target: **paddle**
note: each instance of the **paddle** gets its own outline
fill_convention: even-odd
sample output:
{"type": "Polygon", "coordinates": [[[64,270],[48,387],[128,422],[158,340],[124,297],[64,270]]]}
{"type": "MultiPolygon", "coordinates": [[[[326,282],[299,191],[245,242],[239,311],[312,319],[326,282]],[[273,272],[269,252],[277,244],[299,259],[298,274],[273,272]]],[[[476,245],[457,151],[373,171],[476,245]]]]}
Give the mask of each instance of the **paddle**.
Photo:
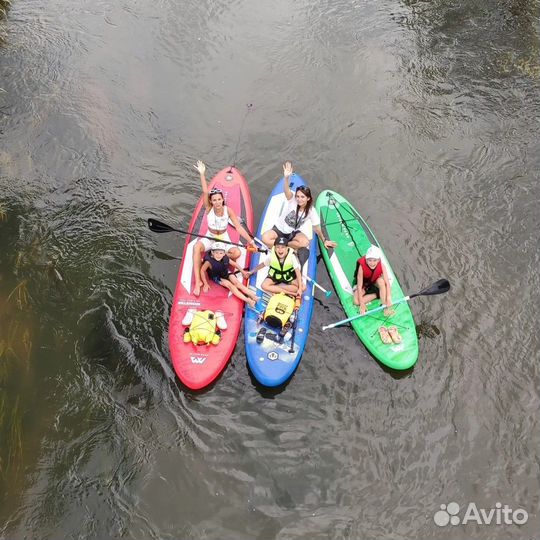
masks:
{"type": "MultiPolygon", "coordinates": [[[[394,305],[408,301],[414,297],[436,295],[446,293],[450,288],[450,282],[446,279],[439,279],[435,283],[419,292],[402,298],[392,303],[394,305]]],[[[370,315],[374,313],[385,309],[390,306],[382,305],[363,314],[359,314],[326,326],[322,326],[322,329],[325,330],[339,326],[362,317],[370,315]]]]}
{"type": "MultiPolygon", "coordinates": [[[[146,221],[148,221],[148,226],[151,231],[158,233],[176,232],[202,238],[206,238],[212,240],[221,242],[227,244],[240,247],[246,247],[241,244],[228,241],[213,237],[202,235],[191,232],[178,229],[172,227],[164,223],[154,219],[150,218],[146,221]]],[[[257,251],[263,253],[267,253],[266,249],[257,248],[248,246],[246,249],[249,251],[257,251]]]]}
{"type": "MultiPolygon", "coordinates": [[[[249,236],[255,241],[265,248],[266,248],[266,246],[263,241],[253,235],[253,234],[248,227],[245,220],[243,216],[238,216],[238,219],[240,223],[245,229],[249,236]]],[[[229,224],[234,227],[234,226],[231,220],[229,218],[229,224]]]]}
{"type": "Polygon", "coordinates": [[[326,297],[327,297],[331,296],[332,292],[327,290],[317,283],[315,280],[308,276],[306,276],[306,279],[311,282],[312,282],[314,286],[318,288],[323,292],[324,292],[326,297]]]}
{"type": "Polygon", "coordinates": [[[293,322],[292,334],[291,339],[291,343],[290,347],[289,352],[291,355],[294,351],[294,346],[296,330],[298,319],[298,312],[300,308],[300,299],[297,298],[295,302],[295,307],[293,312],[295,316],[295,320],[293,322]]]}

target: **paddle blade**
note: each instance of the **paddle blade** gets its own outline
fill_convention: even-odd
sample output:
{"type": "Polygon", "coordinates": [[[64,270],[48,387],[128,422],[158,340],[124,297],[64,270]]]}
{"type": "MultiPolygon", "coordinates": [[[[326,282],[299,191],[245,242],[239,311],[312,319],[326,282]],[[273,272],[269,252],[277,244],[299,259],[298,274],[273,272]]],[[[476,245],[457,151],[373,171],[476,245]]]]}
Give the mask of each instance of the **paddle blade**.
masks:
{"type": "Polygon", "coordinates": [[[440,279],[429,287],[425,289],[414,295],[415,296],[419,296],[436,295],[448,292],[450,288],[450,282],[446,279],[440,279]]]}
{"type": "Polygon", "coordinates": [[[168,225],[155,219],[150,218],[147,220],[149,229],[154,232],[159,233],[171,232],[175,230],[174,229],[168,225]]]}
{"type": "Polygon", "coordinates": [[[332,293],[332,291],[328,291],[328,289],[325,294],[326,298],[330,297],[332,293]]]}

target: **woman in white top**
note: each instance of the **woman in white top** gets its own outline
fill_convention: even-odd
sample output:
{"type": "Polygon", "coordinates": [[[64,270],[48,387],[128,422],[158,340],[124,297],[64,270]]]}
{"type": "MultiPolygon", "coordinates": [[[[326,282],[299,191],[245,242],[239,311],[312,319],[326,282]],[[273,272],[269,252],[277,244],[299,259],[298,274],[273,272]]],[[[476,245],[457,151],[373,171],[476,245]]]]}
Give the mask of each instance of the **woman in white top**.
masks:
{"type": "Polygon", "coordinates": [[[290,189],[289,180],[293,170],[291,162],[286,162],[283,166],[283,172],[284,176],[283,185],[284,192],[287,202],[273,228],[263,233],[262,238],[263,242],[270,248],[274,245],[276,238],[282,236],[288,238],[288,246],[297,251],[301,266],[306,262],[309,256],[308,248],[310,241],[306,235],[300,229],[310,221],[315,232],[321,240],[326,248],[337,246],[336,242],[325,239],[320,226],[320,219],[313,205],[313,199],[309,186],[299,186],[294,194],[290,189]]]}
{"type": "MultiPolygon", "coordinates": [[[[195,166],[200,175],[201,185],[204,201],[208,230],[207,236],[214,238],[222,242],[230,242],[230,238],[227,232],[229,220],[239,233],[247,242],[249,246],[254,246],[253,241],[246,230],[240,223],[233,209],[226,206],[223,194],[221,190],[215,188],[209,191],[205,175],[206,168],[204,163],[199,160],[195,166]]],[[[202,287],[204,292],[208,292],[209,288],[208,284],[203,284],[200,273],[204,253],[209,250],[214,241],[207,238],[200,238],[196,243],[193,250],[193,268],[195,280],[195,285],[193,291],[194,296],[199,296],[202,287]]],[[[241,253],[239,248],[235,246],[231,246],[227,253],[228,257],[234,261],[240,257],[241,253]]]]}

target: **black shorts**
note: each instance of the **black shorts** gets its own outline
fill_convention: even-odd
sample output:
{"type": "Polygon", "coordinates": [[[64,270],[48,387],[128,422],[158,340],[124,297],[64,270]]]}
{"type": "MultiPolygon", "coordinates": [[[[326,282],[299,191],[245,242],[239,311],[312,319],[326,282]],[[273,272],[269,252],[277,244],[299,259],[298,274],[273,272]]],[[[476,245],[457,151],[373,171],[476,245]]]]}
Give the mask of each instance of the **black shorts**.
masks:
{"type": "Polygon", "coordinates": [[[221,280],[226,280],[230,281],[228,277],[232,274],[230,273],[226,273],[228,274],[224,276],[220,275],[216,275],[216,276],[209,274],[209,276],[216,284],[220,284],[221,280]]]}
{"type": "Polygon", "coordinates": [[[285,237],[287,240],[289,242],[294,239],[294,238],[297,234],[301,232],[300,230],[295,230],[290,233],[286,234],[281,231],[275,226],[273,226],[272,229],[278,236],[279,237],[285,237]]]}
{"type": "Polygon", "coordinates": [[[371,284],[367,289],[363,289],[363,291],[364,295],[371,294],[375,294],[376,296],[376,298],[380,298],[380,293],[379,289],[375,284],[371,284]]]}
{"type": "Polygon", "coordinates": [[[289,285],[289,284],[293,284],[293,281],[279,280],[278,278],[277,280],[268,276],[269,279],[271,279],[272,283],[276,285],[284,284],[289,285]]]}

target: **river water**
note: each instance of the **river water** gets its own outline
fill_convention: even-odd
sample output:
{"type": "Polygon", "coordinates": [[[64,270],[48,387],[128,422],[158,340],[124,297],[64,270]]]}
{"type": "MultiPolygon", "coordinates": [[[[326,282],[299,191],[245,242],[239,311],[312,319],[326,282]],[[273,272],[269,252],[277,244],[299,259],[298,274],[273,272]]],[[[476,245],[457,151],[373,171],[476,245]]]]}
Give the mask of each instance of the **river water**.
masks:
{"type": "MultiPolygon", "coordinates": [[[[14,0],[0,26],[0,538],[325,539],[537,538],[539,527],[540,474],[538,454],[539,310],[539,25],[537,0],[377,1],[118,0],[14,0]],[[274,392],[259,387],[250,376],[241,341],[223,375],[207,390],[192,394],[177,381],[169,361],[166,325],[184,239],[178,235],[154,236],[145,226],[150,215],[185,228],[199,195],[195,160],[204,159],[211,174],[235,160],[250,184],[257,218],[287,158],[317,192],[328,187],[346,195],[369,221],[406,291],[414,292],[445,276],[453,286],[447,295],[413,300],[411,304],[420,335],[420,357],[414,369],[401,375],[381,368],[347,327],[322,333],[320,327],[343,317],[335,295],[315,307],[311,336],[299,368],[288,384],[274,392]],[[526,524],[462,523],[467,504],[493,510],[498,502],[529,513],[526,524]],[[451,501],[459,504],[460,525],[437,526],[433,515],[451,501]]],[[[324,287],[331,284],[321,261],[318,276],[324,287]]]]}

